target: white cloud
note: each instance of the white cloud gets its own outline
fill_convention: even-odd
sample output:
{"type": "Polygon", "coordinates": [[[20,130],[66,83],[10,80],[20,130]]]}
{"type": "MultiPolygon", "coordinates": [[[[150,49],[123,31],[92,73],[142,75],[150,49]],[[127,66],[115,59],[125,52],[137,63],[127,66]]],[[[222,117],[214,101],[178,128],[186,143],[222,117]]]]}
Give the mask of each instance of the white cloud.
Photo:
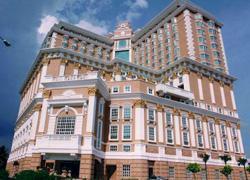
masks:
{"type": "Polygon", "coordinates": [[[50,29],[54,24],[58,23],[58,19],[55,17],[50,15],[46,15],[48,16],[44,16],[41,20],[41,23],[37,30],[38,34],[38,41],[41,43],[46,35],[50,29]]]}
{"type": "Polygon", "coordinates": [[[107,26],[103,25],[95,25],[90,22],[89,22],[85,20],[79,20],[81,21],[77,24],[75,25],[82,28],[93,32],[101,35],[107,34],[108,30],[107,26]]]}

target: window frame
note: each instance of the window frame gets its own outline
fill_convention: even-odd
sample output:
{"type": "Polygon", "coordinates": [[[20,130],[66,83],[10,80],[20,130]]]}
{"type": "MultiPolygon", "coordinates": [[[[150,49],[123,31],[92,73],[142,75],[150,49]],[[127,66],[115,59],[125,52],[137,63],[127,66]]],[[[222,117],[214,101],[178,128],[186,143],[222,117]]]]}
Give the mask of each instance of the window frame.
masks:
{"type": "Polygon", "coordinates": [[[167,128],[166,131],[166,143],[169,144],[173,145],[174,143],[174,134],[173,129],[169,128],[167,128]],[[168,131],[171,131],[171,134],[172,142],[169,142],[169,138],[168,134],[169,136],[168,131]]]}
{"type": "Polygon", "coordinates": [[[132,125],[130,124],[123,124],[122,127],[122,140],[125,141],[131,141],[132,139],[132,125]],[[129,126],[130,127],[129,130],[130,131],[129,134],[130,137],[127,139],[128,138],[124,138],[125,132],[125,126],[129,126]]]}
{"type": "Polygon", "coordinates": [[[129,164],[123,164],[122,171],[122,177],[131,177],[131,165],[129,164]]]}
{"type": "Polygon", "coordinates": [[[112,141],[118,141],[119,137],[119,125],[117,124],[110,124],[109,135],[109,140],[112,141]],[[112,134],[111,130],[113,126],[114,128],[116,125],[117,129],[117,133],[116,131],[117,138],[115,139],[111,138],[112,136],[111,132],[112,134]]]}
{"type": "Polygon", "coordinates": [[[132,106],[130,105],[127,105],[123,106],[123,112],[122,110],[123,114],[122,115],[123,119],[128,119],[128,120],[132,119],[132,106]],[[125,117],[125,113],[126,115],[125,110],[127,108],[128,108],[130,112],[130,117],[125,117]]]}
{"type": "Polygon", "coordinates": [[[76,120],[76,116],[60,116],[56,118],[55,133],[55,134],[60,135],[74,135],[75,133],[76,120]],[[69,125],[67,125],[69,118],[73,118],[74,123],[71,124],[74,124],[73,128],[70,129],[72,129],[70,133],[65,133],[68,127],[67,126],[69,125]],[[58,127],[59,125],[59,123],[61,124],[60,126],[63,126],[62,123],[64,123],[64,129],[64,131],[62,127],[58,127]],[[66,121],[64,122],[59,122],[60,121],[66,121]],[[65,131],[64,132],[64,133],[61,132],[65,131]],[[64,118],[66,119],[63,119],[64,118]]]}
{"type": "Polygon", "coordinates": [[[148,141],[151,142],[156,142],[156,127],[152,126],[148,126],[148,128],[146,129],[148,129],[147,133],[148,137],[148,141]],[[150,134],[150,129],[153,128],[154,132],[153,130],[154,134],[154,140],[151,140],[150,137],[151,137],[150,134]]]}
{"type": "Polygon", "coordinates": [[[119,92],[119,86],[113,86],[112,89],[112,94],[118,94],[119,92]],[[117,88],[117,92],[114,92],[114,89],[117,88]]]}
{"type": "Polygon", "coordinates": [[[124,93],[131,93],[131,85],[125,85],[124,88],[124,93]],[[129,91],[126,91],[126,87],[129,87],[129,91]]]}
{"type": "Polygon", "coordinates": [[[96,137],[97,135],[96,140],[96,147],[97,149],[101,149],[102,145],[102,132],[103,134],[102,130],[103,126],[103,122],[99,119],[97,123],[97,130],[96,137]],[[99,124],[101,126],[99,130],[99,124]]]}
{"type": "Polygon", "coordinates": [[[110,121],[112,121],[117,120],[118,122],[119,118],[119,112],[120,108],[115,106],[113,107],[111,107],[110,110],[110,121]],[[112,115],[114,113],[111,111],[115,109],[117,109],[117,118],[113,118],[115,117],[112,115]]]}
{"type": "Polygon", "coordinates": [[[184,131],[182,133],[182,140],[183,146],[188,146],[189,147],[190,146],[190,142],[189,133],[190,132],[184,131]],[[183,143],[186,141],[184,141],[185,137],[184,139],[184,133],[188,134],[187,135],[187,140],[188,144],[183,143]]]}

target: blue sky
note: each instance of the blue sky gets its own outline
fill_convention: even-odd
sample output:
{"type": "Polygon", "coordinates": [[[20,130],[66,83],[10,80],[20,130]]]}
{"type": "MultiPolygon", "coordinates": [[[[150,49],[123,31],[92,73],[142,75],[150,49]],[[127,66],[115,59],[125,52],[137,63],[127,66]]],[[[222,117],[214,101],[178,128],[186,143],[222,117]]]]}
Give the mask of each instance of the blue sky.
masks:
{"type": "MultiPolygon", "coordinates": [[[[168,0],[126,0],[122,1],[114,0],[50,0],[36,1],[28,0],[24,1],[16,0],[7,0],[9,1],[0,0],[0,35],[9,40],[12,44],[12,48],[5,48],[0,42],[0,80],[1,84],[0,93],[1,97],[0,110],[0,143],[10,147],[19,104],[19,90],[38,52],[42,40],[51,25],[59,20],[63,20],[98,33],[103,34],[113,31],[118,22],[128,19],[131,23],[134,30],[142,27],[152,18],[171,2],[168,0]]],[[[205,0],[201,1],[197,0],[192,1],[207,10],[216,16],[218,20],[224,24],[223,31],[224,42],[228,60],[230,74],[238,78],[235,84],[235,95],[241,121],[242,133],[246,154],[250,157],[250,120],[250,110],[249,106],[250,98],[250,59],[249,61],[250,53],[250,20],[250,1],[246,0],[239,0],[235,1],[227,0],[205,0]]]]}

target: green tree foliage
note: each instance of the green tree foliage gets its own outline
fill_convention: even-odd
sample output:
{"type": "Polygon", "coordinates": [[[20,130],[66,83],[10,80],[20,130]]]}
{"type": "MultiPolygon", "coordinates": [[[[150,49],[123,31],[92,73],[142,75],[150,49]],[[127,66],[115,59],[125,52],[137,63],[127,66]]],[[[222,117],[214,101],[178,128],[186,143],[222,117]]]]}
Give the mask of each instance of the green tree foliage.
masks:
{"type": "Polygon", "coordinates": [[[195,163],[191,163],[187,166],[187,170],[188,170],[193,173],[194,179],[196,179],[196,173],[200,172],[201,170],[201,166],[199,164],[195,163]]]}
{"type": "Polygon", "coordinates": [[[232,173],[233,169],[230,165],[225,165],[223,168],[223,170],[222,168],[220,172],[228,179],[229,179],[229,175],[232,173]]]}
{"type": "Polygon", "coordinates": [[[4,170],[6,169],[1,169],[0,172],[0,180],[8,180],[9,173],[7,172],[9,171],[4,170]]]}
{"type": "Polygon", "coordinates": [[[246,169],[247,159],[245,158],[240,158],[236,161],[238,162],[238,166],[243,166],[244,167],[244,171],[246,180],[248,180],[246,169]]]}
{"type": "Polygon", "coordinates": [[[6,168],[7,158],[8,160],[8,155],[7,150],[5,146],[0,146],[0,169],[5,169],[6,168]]]}
{"type": "Polygon", "coordinates": [[[211,156],[205,153],[201,155],[201,157],[205,165],[206,177],[206,179],[208,179],[207,168],[207,163],[210,157],[211,156]]]}
{"type": "Polygon", "coordinates": [[[46,171],[40,170],[42,171],[25,170],[23,171],[22,171],[15,176],[15,179],[18,180],[55,180],[58,178],[55,176],[50,176],[46,171]]]}
{"type": "Polygon", "coordinates": [[[228,155],[221,155],[223,156],[219,156],[222,161],[224,161],[224,162],[226,166],[227,162],[232,160],[230,156],[228,155]]]}

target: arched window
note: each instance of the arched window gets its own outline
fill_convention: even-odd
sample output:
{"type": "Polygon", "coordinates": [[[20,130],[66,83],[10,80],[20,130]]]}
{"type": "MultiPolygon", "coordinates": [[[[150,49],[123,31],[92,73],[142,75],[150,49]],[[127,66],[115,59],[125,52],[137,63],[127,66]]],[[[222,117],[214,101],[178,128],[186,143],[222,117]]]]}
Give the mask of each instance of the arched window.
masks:
{"type": "Polygon", "coordinates": [[[57,117],[56,132],[54,133],[59,134],[74,134],[75,126],[75,120],[76,118],[73,112],[69,111],[71,112],[65,112],[59,113],[61,114],[57,117]]]}

